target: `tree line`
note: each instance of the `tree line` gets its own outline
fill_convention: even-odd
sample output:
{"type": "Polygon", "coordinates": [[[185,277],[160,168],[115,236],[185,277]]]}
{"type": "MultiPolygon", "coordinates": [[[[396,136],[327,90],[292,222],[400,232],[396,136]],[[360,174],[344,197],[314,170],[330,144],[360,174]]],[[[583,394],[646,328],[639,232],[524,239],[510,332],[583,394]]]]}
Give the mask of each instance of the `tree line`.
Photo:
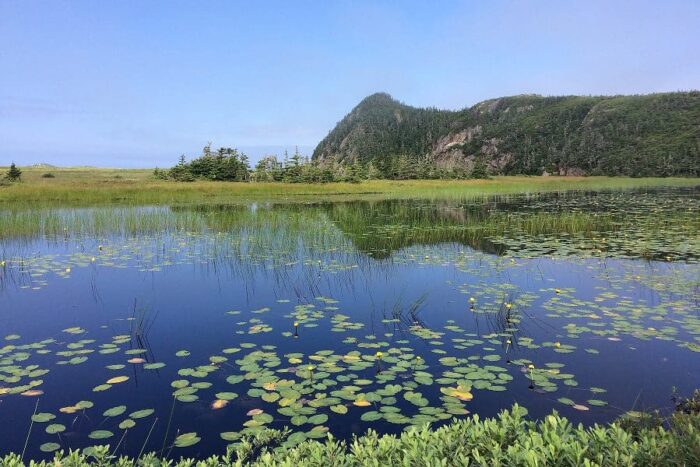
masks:
{"type": "Polygon", "coordinates": [[[405,154],[387,156],[379,160],[366,162],[356,159],[351,163],[332,160],[315,161],[301,154],[297,148],[291,156],[285,151],[284,156],[280,159],[275,155],[265,156],[251,168],[248,156],[234,148],[222,147],[214,151],[209,143],[203,149],[201,155],[189,161],[182,155],[176,165],[169,169],[155,168],[154,177],[161,180],[189,181],[202,180],[244,182],[325,183],[336,182],[358,183],[364,180],[381,179],[399,180],[420,179],[451,179],[484,178],[488,176],[486,166],[482,164],[468,170],[459,167],[447,169],[440,168],[427,159],[405,154]]]}

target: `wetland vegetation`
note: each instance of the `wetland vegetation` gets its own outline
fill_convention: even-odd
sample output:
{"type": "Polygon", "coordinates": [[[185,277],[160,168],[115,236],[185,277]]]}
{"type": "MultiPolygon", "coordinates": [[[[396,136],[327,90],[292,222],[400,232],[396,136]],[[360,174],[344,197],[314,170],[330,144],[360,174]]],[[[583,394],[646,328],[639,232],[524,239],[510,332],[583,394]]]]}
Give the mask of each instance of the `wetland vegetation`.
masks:
{"type": "MultiPolygon", "coordinates": [[[[231,183],[203,180],[186,183],[160,180],[153,176],[153,171],[148,169],[103,169],[87,167],[65,168],[39,166],[35,167],[21,167],[23,181],[0,187],[0,201],[11,208],[25,203],[29,205],[80,205],[87,206],[97,204],[205,204],[257,200],[274,200],[315,201],[320,197],[331,196],[335,199],[428,198],[482,198],[487,195],[521,194],[577,190],[623,190],[640,188],[697,186],[698,178],[557,177],[512,176],[473,180],[371,180],[360,183],[290,183],[277,182],[255,183],[231,183]],[[44,177],[48,170],[54,177],[44,177]]],[[[7,166],[0,171],[9,171],[7,166]]]]}
{"type": "Polygon", "coordinates": [[[150,454],[171,459],[229,454],[228,462],[292,463],[302,455],[321,463],[336,455],[342,464],[359,465],[372,450],[391,460],[396,448],[419,456],[428,440],[437,459],[454,449],[455,438],[468,439],[462,455],[486,465],[534,456],[544,462],[575,458],[586,445],[589,458],[606,465],[613,455],[631,461],[698,458],[684,440],[698,436],[694,415],[679,423],[670,397],[695,390],[700,348],[700,193],[690,178],[665,181],[634,179],[575,179],[572,186],[588,190],[558,191],[564,179],[503,179],[461,182],[379,182],[346,185],[363,190],[318,202],[299,196],[261,196],[256,184],[235,184],[231,194],[210,181],[174,185],[195,188],[177,204],[153,188],[161,202],[142,205],[137,189],[174,183],[149,181],[147,173],[82,183],[98,194],[101,182],[126,196],[76,199],[73,208],[48,199],[39,204],[18,198],[24,188],[61,183],[60,200],[75,194],[82,184],[59,182],[68,175],[54,169],[55,180],[25,170],[22,183],[8,188],[0,217],[0,301],[5,315],[0,357],[0,405],[17,426],[0,428],[7,463],[21,458],[50,459],[62,450],[82,449],[73,462],[150,454]],[[648,408],[658,409],[665,430],[606,424],[623,417],[636,417],[648,408]],[[534,448],[529,443],[556,435],[563,440],[560,452],[534,448]],[[627,190],[590,190],[611,185],[627,190]]]}

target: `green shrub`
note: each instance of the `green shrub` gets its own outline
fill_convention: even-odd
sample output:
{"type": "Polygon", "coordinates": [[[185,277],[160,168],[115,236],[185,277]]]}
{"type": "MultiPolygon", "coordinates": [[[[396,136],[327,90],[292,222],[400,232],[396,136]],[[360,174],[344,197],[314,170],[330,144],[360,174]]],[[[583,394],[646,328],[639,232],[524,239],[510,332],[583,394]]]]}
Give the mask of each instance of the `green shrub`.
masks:
{"type": "Polygon", "coordinates": [[[168,172],[157,167],[156,167],[153,172],[153,178],[157,180],[167,180],[168,178],[168,172]]]}
{"type": "Polygon", "coordinates": [[[247,156],[234,148],[219,148],[216,152],[212,152],[210,143],[203,148],[201,156],[188,162],[183,154],[180,158],[178,164],[170,169],[165,176],[158,168],[154,172],[155,178],[170,178],[177,181],[190,181],[201,180],[247,182],[251,173],[247,156]]]}
{"type": "Polygon", "coordinates": [[[12,162],[8,171],[6,174],[5,178],[10,181],[12,182],[21,180],[22,171],[16,166],[14,162],[12,162]]]}
{"type": "MultiPolygon", "coordinates": [[[[588,428],[573,423],[555,413],[538,422],[525,419],[526,410],[516,405],[511,410],[502,412],[498,417],[482,419],[476,416],[433,429],[426,427],[409,429],[399,436],[378,434],[372,430],[348,443],[335,440],[330,434],[324,442],[306,441],[293,447],[286,447],[283,442],[289,431],[263,430],[253,437],[247,437],[230,447],[225,455],[198,460],[182,459],[175,461],[158,459],[155,454],[148,454],[137,460],[110,456],[111,449],[105,446],[92,448],[87,451],[58,452],[52,461],[33,463],[37,467],[48,467],[53,465],[76,466],[118,466],[122,467],[167,465],[188,466],[235,466],[242,465],[265,466],[387,466],[392,465],[415,466],[421,465],[448,466],[543,466],[547,465],[568,466],[578,465],[587,466],[649,465],[660,466],[700,465],[700,417],[696,414],[675,413],[666,427],[642,428],[632,434],[616,422],[606,426],[595,425],[588,428]]],[[[10,454],[0,460],[0,466],[17,467],[24,465],[18,455],[10,454]]]]}

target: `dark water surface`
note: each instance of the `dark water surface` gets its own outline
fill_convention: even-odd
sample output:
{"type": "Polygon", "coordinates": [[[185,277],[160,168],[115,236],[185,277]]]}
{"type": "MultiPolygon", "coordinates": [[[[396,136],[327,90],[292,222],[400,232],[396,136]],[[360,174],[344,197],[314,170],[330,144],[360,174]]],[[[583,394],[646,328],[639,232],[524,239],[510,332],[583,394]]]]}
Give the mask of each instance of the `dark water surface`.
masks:
{"type": "Polygon", "coordinates": [[[162,450],[172,456],[218,454],[239,437],[264,428],[291,427],[290,444],[327,434],[346,439],[369,429],[395,434],[412,425],[437,424],[472,413],[488,417],[518,402],[536,419],[556,410],[578,423],[607,422],[630,410],[669,407],[674,389],[685,396],[700,385],[700,190],[690,189],[622,193],[578,193],[468,201],[402,200],[308,204],[257,204],[229,206],[0,210],[0,415],[0,454],[22,451],[35,409],[27,453],[42,458],[51,450],[109,444],[125,454],[162,450]]]}

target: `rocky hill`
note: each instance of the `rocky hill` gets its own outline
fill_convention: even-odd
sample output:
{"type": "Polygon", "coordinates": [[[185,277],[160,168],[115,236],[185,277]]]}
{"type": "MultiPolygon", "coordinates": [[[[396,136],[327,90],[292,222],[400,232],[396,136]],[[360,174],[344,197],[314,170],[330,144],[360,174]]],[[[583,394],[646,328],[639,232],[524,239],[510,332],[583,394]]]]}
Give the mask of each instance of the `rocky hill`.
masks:
{"type": "Polygon", "coordinates": [[[379,168],[388,159],[401,157],[448,169],[458,167],[468,171],[478,164],[494,174],[537,174],[659,176],[683,175],[700,176],[700,91],[631,96],[580,96],[544,97],[537,95],[522,95],[488,100],[459,111],[451,111],[407,106],[384,93],[373,94],[361,101],[316,147],[312,158],[318,162],[335,161],[345,164],[357,161],[367,165],[370,161],[379,168]]]}

